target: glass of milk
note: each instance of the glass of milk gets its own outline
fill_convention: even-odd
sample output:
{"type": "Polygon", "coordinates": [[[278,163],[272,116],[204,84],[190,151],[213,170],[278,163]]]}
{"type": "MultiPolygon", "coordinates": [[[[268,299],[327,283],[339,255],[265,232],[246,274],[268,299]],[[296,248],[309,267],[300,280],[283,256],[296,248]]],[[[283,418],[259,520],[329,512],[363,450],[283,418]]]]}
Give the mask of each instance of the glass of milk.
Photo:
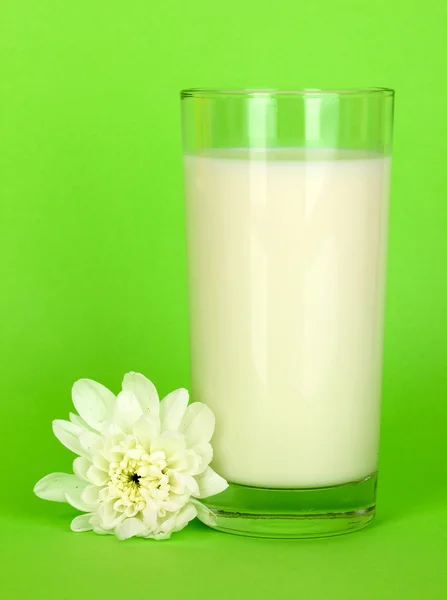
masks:
{"type": "Polygon", "coordinates": [[[231,483],[227,491],[205,501],[210,511],[210,523],[222,531],[265,537],[315,537],[339,534],[362,528],[374,518],[378,460],[386,257],[394,91],[383,88],[349,90],[191,89],[181,92],[186,210],[192,390],[193,399],[208,404],[216,415],[213,468],[231,483]]]}

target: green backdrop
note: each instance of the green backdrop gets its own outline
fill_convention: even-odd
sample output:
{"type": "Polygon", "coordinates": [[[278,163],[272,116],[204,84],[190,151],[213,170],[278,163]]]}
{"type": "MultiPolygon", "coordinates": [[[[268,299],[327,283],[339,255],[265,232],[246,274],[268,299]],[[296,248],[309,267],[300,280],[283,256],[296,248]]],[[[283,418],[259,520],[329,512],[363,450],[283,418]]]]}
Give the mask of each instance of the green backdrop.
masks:
{"type": "Polygon", "coordinates": [[[447,4],[434,0],[357,1],[242,0],[172,2],[99,0],[0,0],[0,358],[2,367],[1,412],[1,588],[5,598],[99,598],[138,597],[257,598],[441,599],[447,597],[447,455],[446,446],[447,396],[447,121],[447,4]],[[76,378],[91,377],[117,390],[124,372],[139,369],[153,379],[162,393],[189,384],[187,320],[178,90],[184,86],[321,87],[388,86],[397,89],[386,336],[379,512],[375,524],[362,532],[339,538],[299,542],[254,540],[219,534],[195,523],[168,542],[125,541],[68,531],[73,509],[33,498],[33,482],[50,471],[69,469],[73,456],[51,436],[51,419],[65,418],[71,407],[70,388],[76,378]]]}

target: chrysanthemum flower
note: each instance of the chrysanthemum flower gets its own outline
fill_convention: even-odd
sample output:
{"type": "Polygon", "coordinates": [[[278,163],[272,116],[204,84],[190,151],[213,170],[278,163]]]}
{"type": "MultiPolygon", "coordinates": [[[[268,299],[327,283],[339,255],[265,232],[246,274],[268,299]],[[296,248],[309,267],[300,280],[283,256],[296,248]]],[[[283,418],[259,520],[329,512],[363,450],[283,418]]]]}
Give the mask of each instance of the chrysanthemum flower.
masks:
{"type": "Polygon", "coordinates": [[[213,454],[210,441],[214,431],[214,415],[206,405],[197,402],[188,405],[188,392],[184,389],[173,391],[160,402],[155,386],[143,375],[131,372],[125,375],[121,392],[116,396],[101,384],[87,379],[78,380],[74,385],[72,393],[73,403],[79,415],[70,413],[70,421],[58,420],[53,421],[53,430],[58,440],[78,456],[73,463],[74,474],[52,473],[39,481],[33,489],[38,497],[58,502],[67,502],[84,513],[76,517],[71,524],[72,531],[94,531],[101,534],[116,534],[119,539],[134,537],[165,539],[188,524],[196,516],[207,519],[207,509],[200,503],[200,499],[219,493],[229,485],[209,467],[213,454]]]}

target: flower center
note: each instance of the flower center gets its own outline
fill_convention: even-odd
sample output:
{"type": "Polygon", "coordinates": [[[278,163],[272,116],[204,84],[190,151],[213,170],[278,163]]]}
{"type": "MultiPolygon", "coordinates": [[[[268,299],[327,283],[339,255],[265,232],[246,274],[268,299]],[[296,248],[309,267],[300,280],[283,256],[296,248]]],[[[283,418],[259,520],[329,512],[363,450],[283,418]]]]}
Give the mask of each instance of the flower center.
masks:
{"type": "Polygon", "coordinates": [[[163,504],[168,500],[171,490],[171,483],[172,471],[168,466],[168,462],[164,451],[158,451],[148,454],[144,448],[136,442],[135,438],[127,438],[113,449],[117,460],[109,463],[108,497],[113,501],[113,509],[120,513],[124,513],[128,517],[132,517],[149,507],[161,516],[167,512],[163,504]]]}

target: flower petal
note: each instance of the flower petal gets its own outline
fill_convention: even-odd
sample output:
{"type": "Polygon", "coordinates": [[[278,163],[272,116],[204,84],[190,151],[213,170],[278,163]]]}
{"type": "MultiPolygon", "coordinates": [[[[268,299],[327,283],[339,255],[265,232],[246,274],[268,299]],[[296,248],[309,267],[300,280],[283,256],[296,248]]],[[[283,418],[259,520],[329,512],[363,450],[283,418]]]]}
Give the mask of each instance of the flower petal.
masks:
{"type": "Polygon", "coordinates": [[[159,419],[150,416],[145,414],[136,423],[133,428],[133,432],[135,436],[143,447],[149,452],[151,443],[154,438],[158,437],[160,433],[160,426],[159,419]]]}
{"type": "Polygon", "coordinates": [[[87,472],[90,466],[91,466],[91,462],[87,458],[83,457],[77,457],[73,462],[73,470],[76,475],[83,480],[88,481],[87,476],[87,472]]]}
{"type": "Polygon", "coordinates": [[[52,424],[54,434],[63,445],[73,452],[80,455],[85,455],[85,452],[81,446],[79,438],[84,431],[80,426],[65,420],[54,420],[52,424]]]}
{"type": "Polygon", "coordinates": [[[176,524],[173,530],[175,532],[179,531],[184,528],[187,524],[197,516],[197,509],[192,503],[188,503],[179,513],[176,520],[176,524]]]}
{"type": "Polygon", "coordinates": [[[202,403],[197,402],[192,404],[186,409],[185,414],[179,429],[184,434],[189,447],[193,447],[197,445],[209,442],[213,434],[215,425],[215,418],[213,413],[209,407],[202,403]]]}
{"type": "Polygon", "coordinates": [[[92,485],[87,485],[83,492],[80,499],[88,505],[92,506],[96,506],[99,501],[99,494],[103,488],[92,485]]]}
{"type": "Polygon", "coordinates": [[[197,511],[197,518],[202,522],[207,525],[211,527],[217,527],[217,519],[215,513],[210,509],[204,505],[199,501],[191,497],[190,503],[194,505],[197,511]]]}
{"type": "Polygon", "coordinates": [[[113,421],[120,426],[123,431],[129,432],[143,414],[143,411],[134,393],[130,391],[121,391],[117,397],[113,417],[113,421]]]}
{"type": "Polygon", "coordinates": [[[197,475],[203,471],[207,467],[202,467],[202,460],[201,456],[194,451],[189,449],[184,453],[185,463],[186,463],[183,469],[180,469],[192,475],[197,475]]]}
{"type": "Polygon", "coordinates": [[[192,493],[196,498],[204,498],[215,495],[223,491],[228,488],[228,484],[226,480],[217,474],[214,470],[209,467],[207,467],[204,472],[196,476],[196,481],[200,490],[199,494],[192,493]]]}
{"type": "Polygon", "coordinates": [[[146,503],[146,508],[142,511],[144,524],[147,530],[152,531],[156,529],[157,525],[157,509],[151,509],[146,503]]]}
{"type": "Polygon", "coordinates": [[[101,520],[97,514],[93,514],[93,515],[90,520],[93,530],[96,534],[105,535],[109,534],[110,535],[114,533],[113,529],[110,529],[104,528],[101,520]]]}
{"type": "Polygon", "coordinates": [[[90,427],[84,419],[83,419],[78,415],[74,413],[70,412],[69,414],[69,418],[71,422],[83,428],[87,431],[92,431],[90,432],[98,433],[97,431],[90,427]]]}
{"type": "Polygon", "coordinates": [[[73,490],[69,493],[65,493],[65,501],[75,508],[83,512],[91,512],[94,507],[82,500],[82,494],[83,490],[73,490]]]}
{"type": "Polygon", "coordinates": [[[90,455],[94,452],[102,447],[103,443],[103,438],[99,435],[95,433],[88,431],[84,431],[79,438],[80,445],[84,453],[90,455]]]}
{"type": "Polygon", "coordinates": [[[76,492],[78,490],[82,491],[87,484],[84,482],[75,475],[63,473],[53,473],[46,476],[36,483],[34,489],[34,493],[40,498],[47,500],[58,502],[66,502],[65,494],[76,492]]]}
{"type": "Polygon", "coordinates": [[[135,518],[127,518],[120,524],[116,527],[115,532],[118,539],[123,540],[128,539],[142,533],[146,531],[146,527],[142,520],[134,517],[135,518]]]}
{"type": "Polygon", "coordinates": [[[106,423],[101,431],[103,437],[107,439],[114,438],[116,444],[118,439],[120,440],[124,438],[125,436],[121,429],[117,424],[113,423],[106,423]]]}
{"type": "Polygon", "coordinates": [[[99,469],[103,471],[108,472],[109,470],[109,461],[100,453],[94,453],[92,456],[92,463],[99,469]]]}
{"type": "Polygon", "coordinates": [[[193,476],[189,475],[181,474],[177,474],[177,478],[183,483],[186,488],[193,496],[198,497],[200,493],[200,489],[198,484],[196,480],[193,476]]]}
{"type": "Polygon", "coordinates": [[[189,394],[187,390],[183,388],[176,390],[166,396],[160,403],[160,418],[162,431],[177,431],[183,418],[188,404],[189,394]]]}
{"type": "Polygon", "coordinates": [[[111,530],[106,530],[96,525],[93,525],[93,530],[95,534],[104,535],[113,535],[114,533],[113,529],[111,530]]]}
{"type": "Polygon", "coordinates": [[[163,507],[170,512],[175,512],[181,509],[191,498],[190,494],[182,494],[170,493],[168,500],[163,503],[163,507]]]}
{"type": "Polygon", "coordinates": [[[146,536],[155,540],[165,540],[170,539],[172,532],[170,531],[168,532],[150,533],[146,536]]]}
{"type": "Polygon", "coordinates": [[[109,474],[93,465],[87,470],[87,477],[89,482],[96,486],[101,487],[107,483],[110,479],[109,474]]]}
{"type": "Polygon", "coordinates": [[[205,443],[197,445],[193,448],[194,452],[201,457],[201,463],[199,472],[203,472],[208,465],[209,465],[213,458],[213,451],[212,447],[210,443],[205,443]]]}
{"type": "Polygon", "coordinates": [[[158,416],[159,412],[159,399],[157,391],[153,383],[140,373],[130,372],[125,375],[122,384],[123,391],[129,391],[133,393],[140,405],[143,413],[158,416]]]}
{"type": "Polygon", "coordinates": [[[86,421],[89,426],[100,432],[103,422],[111,420],[112,413],[115,402],[115,397],[113,393],[100,383],[87,379],[80,379],[74,385],[72,391],[72,398],[74,406],[81,417],[86,421]]]}
{"type": "Polygon", "coordinates": [[[195,507],[192,503],[188,503],[177,513],[172,516],[161,524],[160,527],[161,532],[166,533],[170,533],[179,531],[185,527],[189,522],[197,516],[197,511],[195,507]]]}
{"type": "Polygon", "coordinates": [[[170,498],[168,501],[169,503],[172,498],[172,494],[180,496],[189,495],[185,493],[185,480],[181,477],[181,473],[175,472],[175,471],[170,474],[169,480],[170,490],[170,498]]]}
{"type": "Polygon", "coordinates": [[[83,514],[76,517],[72,520],[70,527],[72,531],[77,532],[83,532],[92,530],[92,525],[89,523],[92,516],[91,512],[86,514],[83,514]]]}
{"type": "Polygon", "coordinates": [[[108,530],[113,529],[121,523],[127,517],[122,513],[118,513],[114,508],[115,501],[113,498],[108,500],[101,503],[98,508],[97,514],[100,518],[99,527],[108,530]]]}
{"type": "Polygon", "coordinates": [[[163,451],[166,458],[178,455],[184,452],[186,448],[186,444],[185,439],[183,435],[170,432],[166,433],[168,434],[163,434],[151,442],[150,449],[152,454],[158,451],[163,451]]]}

